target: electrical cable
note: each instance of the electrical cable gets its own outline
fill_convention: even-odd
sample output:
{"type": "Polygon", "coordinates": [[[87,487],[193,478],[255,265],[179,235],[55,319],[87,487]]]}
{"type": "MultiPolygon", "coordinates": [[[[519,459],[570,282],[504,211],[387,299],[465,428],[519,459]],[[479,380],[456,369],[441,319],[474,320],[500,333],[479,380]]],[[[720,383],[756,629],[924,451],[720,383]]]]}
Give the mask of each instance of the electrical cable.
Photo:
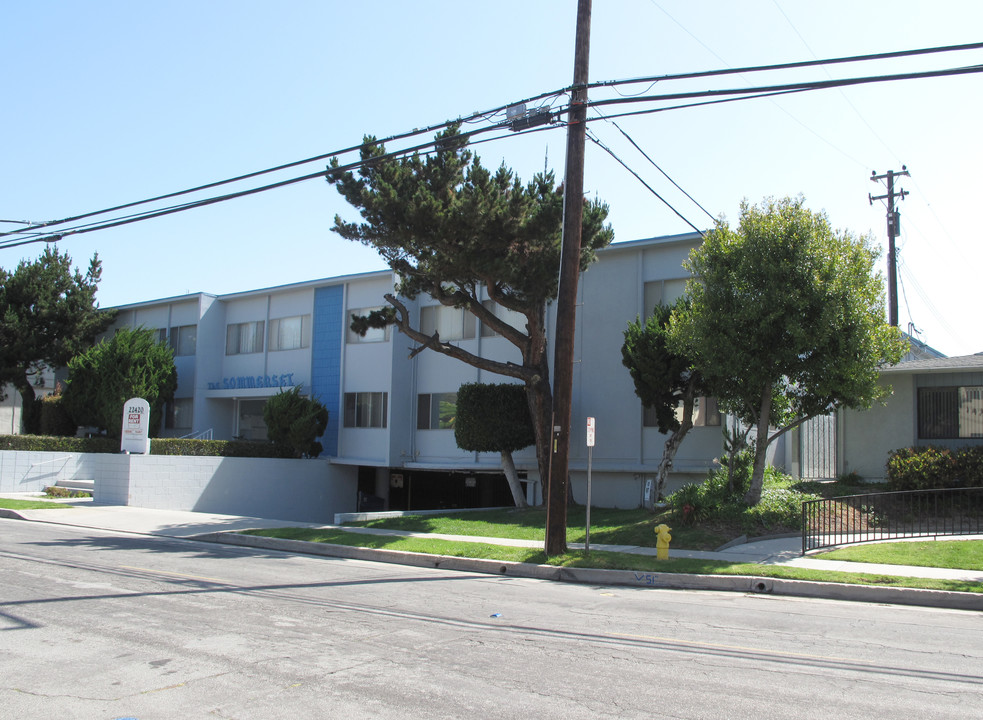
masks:
{"type": "Polygon", "coordinates": [[[585,136],[606,152],[616,161],[620,164],[642,184],[647,189],[681,219],[702,237],[705,237],[705,232],[697,227],[684,216],[653,188],[634,170],[630,167],[608,147],[595,136],[592,132],[588,130],[585,136]]]}
{"type": "Polygon", "coordinates": [[[611,123],[638,151],[645,158],[671,183],[710,218],[711,222],[715,222],[716,218],[708,211],[686,191],[680,186],[638,145],[634,139],[615,122],[612,119],[611,123]]]}

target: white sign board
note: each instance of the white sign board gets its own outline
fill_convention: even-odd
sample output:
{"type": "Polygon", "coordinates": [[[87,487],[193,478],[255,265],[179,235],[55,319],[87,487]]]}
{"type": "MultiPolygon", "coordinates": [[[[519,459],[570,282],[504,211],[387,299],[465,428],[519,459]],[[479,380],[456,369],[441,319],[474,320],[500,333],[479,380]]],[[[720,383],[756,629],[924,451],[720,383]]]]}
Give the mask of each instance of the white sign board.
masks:
{"type": "Polygon", "coordinates": [[[150,404],[142,398],[131,398],[124,403],[122,418],[121,447],[121,452],[149,454],[150,448],[149,428],[150,422],[150,404]]]}
{"type": "Polygon", "coordinates": [[[595,444],[595,417],[588,417],[587,420],[586,439],[586,443],[588,447],[593,447],[595,444]]]}

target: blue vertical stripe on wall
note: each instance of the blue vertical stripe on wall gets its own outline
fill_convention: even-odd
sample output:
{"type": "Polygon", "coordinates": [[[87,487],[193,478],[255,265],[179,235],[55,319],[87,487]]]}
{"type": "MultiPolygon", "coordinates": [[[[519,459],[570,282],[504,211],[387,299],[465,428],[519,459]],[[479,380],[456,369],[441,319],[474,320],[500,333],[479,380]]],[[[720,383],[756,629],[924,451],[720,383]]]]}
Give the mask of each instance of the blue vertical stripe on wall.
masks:
{"type": "Polygon", "coordinates": [[[337,456],[338,451],[341,405],[340,397],[342,344],[344,335],[343,320],[343,286],[338,285],[315,289],[313,322],[311,383],[314,396],[322,402],[329,412],[329,419],[326,431],[321,441],[323,448],[322,455],[337,456]]]}

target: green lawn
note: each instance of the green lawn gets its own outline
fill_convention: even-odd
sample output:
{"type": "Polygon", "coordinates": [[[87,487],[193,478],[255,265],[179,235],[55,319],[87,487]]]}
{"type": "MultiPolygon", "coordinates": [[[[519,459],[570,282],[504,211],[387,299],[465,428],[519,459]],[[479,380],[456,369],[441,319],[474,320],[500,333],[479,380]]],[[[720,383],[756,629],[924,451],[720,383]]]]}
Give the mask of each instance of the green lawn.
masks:
{"type": "MultiPolygon", "coordinates": [[[[525,508],[406,516],[348,523],[347,525],[430,533],[545,541],[545,508],[525,508]]],[[[591,543],[654,547],[656,538],[653,527],[664,522],[672,526],[674,521],[665,514],[656,515],[644,509],[622,510],[591,508],[591,543]]],[[[732,539],[734,535],[727,528],[673,526],[673,547],[701,550],[712,550],[732,539]]],[[[567,543],[582,543],[585,539],[586,514],[583,506],[568,508],[567,543]]]]}
{"type": "Polygon", "coordinates": [[[826,559],[897,565],[906,565],[983,571],[983,540],[971,540],[939,541],[890,542],[851,546],[812,556],[826,559]]]}
{"type": "Polygon", "coordinates": [[[246,534],[340,545],[432,554],[573,567],[625,570],[650,573],[745,575],[839,583],[918,588],[983,593],[983,583],[898,577],[865,573],[835,572],[778,566],[680,558],[661,561],[652,557],[620,553],[593,551],[588,555],[581,551],[573,551],[547,560],[542,550],[535,548],[516,548],[470,542],[457,542],[433,539],[361,534],[332,529],[274,528],[246,531],[246,534]]]}
{"type": "Polygon", "coordinates": [[[72,506],[62,503],[45,501],[41,500],[27,500],[0,498],[0,508],[16,510],[21,509],[47,509],[71,507],[72,506]]]}

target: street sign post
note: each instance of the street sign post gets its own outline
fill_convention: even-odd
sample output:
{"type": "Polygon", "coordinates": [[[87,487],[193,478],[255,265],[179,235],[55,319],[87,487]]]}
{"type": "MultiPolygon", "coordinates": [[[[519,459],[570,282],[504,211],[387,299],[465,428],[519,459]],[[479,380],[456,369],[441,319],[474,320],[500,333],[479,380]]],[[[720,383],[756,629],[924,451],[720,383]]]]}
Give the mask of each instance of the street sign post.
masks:
{"type": "Polygon", "coordinates": [[[587,495],[586,510],[585,554],[589,554],[590,550],[590,516],[591,512],[592,470],[592,453],[595,442],[595,417],[587,417],[586,442],[588,449],[587,495]]]}

